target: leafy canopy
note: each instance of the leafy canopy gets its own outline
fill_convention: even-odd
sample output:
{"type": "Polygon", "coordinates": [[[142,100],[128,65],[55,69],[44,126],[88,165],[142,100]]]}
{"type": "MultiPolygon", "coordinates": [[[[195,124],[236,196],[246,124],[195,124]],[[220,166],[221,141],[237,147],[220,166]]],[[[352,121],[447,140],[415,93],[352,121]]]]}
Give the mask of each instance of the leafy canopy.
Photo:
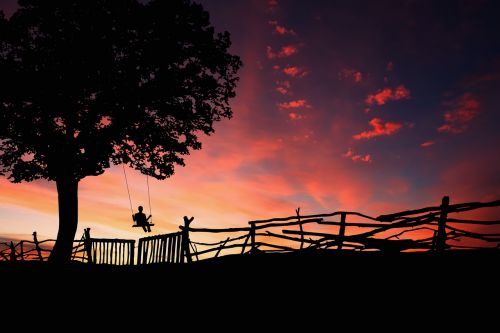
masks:
{"type": "Polygon", "coordinates": [[[209,15],[201,6],[186,0],[154,0],[144,4],[134,0],[19,0],[20,8],[9,20],[0,12],[0,173],[6,174],[13,182],[28,181],[41,178],[56,180],[62,177],[79,180],[89,175],[100,175],[112,164],[125,163],[145,174],[161,179],[171,176],[174,172],[174,165],[184,165],[183,156],[189,154],[190,149],[200,149],[199,133],[212,134],[214,122],[233,116],[228,100],[235,96],[236,74],[241,65],[240,58],[227,52],[231,44],[228,32],[216,34],[209,21],[209,15]]]}

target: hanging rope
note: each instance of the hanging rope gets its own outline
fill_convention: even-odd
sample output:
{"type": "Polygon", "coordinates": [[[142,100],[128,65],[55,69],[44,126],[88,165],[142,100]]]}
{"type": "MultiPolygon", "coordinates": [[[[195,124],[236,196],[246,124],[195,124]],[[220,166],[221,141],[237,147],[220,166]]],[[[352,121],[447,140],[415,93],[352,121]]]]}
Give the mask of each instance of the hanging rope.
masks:
{"type": "Polygon", "coordinates": [[[146,178],[148,193],[149,209],[149,213],[151,216],[150,224],[151,223],[152,225],[153,221],[152,212],[150,196],[150,190],[148,178],[149,178],[146,174],[146,178]]]}
{"type": "MultiPolygon", "coordinates": [[[[122,164],[124,176],[125,176],[125,180],[128,194],[129,202],[132,215],[134,214],[133,211],[131,198],[129,188],[127,177],[125,170],[124,164],[122,164]]],[[[149,187],[148,189],[148,196],[149,194],[149,187]]]]}

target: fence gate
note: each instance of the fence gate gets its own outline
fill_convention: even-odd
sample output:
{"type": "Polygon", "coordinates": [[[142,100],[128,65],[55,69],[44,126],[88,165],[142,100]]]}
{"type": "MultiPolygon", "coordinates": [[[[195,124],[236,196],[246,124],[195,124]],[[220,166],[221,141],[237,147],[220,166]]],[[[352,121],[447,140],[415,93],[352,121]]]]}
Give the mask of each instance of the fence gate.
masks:
{"type": "Polygon", "coordinates": [[[139,239],[137,258],[137,264],[168,263],[184,263],[184,254],[182,250],[182,232],[177,232],[175,233],[153,236],[139,239]]]}
{"type": "Polygon", "coordinates": [[[102,239],[90,238],[87,242],[86,248],[88,261],[89,263],[98,264],[123,265],[134,265],[134,254],[135,240],[107,239],[102,239]]]}

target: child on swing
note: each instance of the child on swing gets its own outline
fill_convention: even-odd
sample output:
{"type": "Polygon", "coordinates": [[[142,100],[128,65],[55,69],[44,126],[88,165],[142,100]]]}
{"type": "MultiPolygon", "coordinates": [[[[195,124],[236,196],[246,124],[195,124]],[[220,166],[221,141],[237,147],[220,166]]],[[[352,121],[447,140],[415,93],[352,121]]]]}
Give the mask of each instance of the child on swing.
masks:
{"type": "Polygon", "coordinates": [[[146,219],[146,215],[143,212],[143,207],[139,205],[138,210],[139,212],[135,214],[132,215],[133,221],[137,222],[136,223],[136,225],[140,226],[143,228],[144,232],[151,232],[151,230],[150,225],[148,221],[152,216],[150,214],[146,219]]]}

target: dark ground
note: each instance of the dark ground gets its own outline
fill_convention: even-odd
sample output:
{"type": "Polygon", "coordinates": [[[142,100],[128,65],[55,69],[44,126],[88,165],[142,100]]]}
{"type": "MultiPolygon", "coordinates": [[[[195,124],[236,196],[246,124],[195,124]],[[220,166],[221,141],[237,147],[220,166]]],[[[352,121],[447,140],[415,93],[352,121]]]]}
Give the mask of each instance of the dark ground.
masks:
{"type": "Polygon", "coordinates": [[[123,285],[130,289],[153,289],[159,292],[182,287],[188,290],[199,289],[209,292],[215,287],[224,289],[243,288],[257,289],[261,288],[278,289],[287,287],[291,288],[335,290],[340,286],[353,287],[363,290],[391,289],[408,285],[440,289],[443,285],[462,284],[460,288],[472,287],[482,289],[488,287],[498,287],[499,277],[500,251],[457,251],[441,253],[400,253],[390,254],[378,252],[351,252],[319,251],[281,254],[263,254],[239,256],[235,255],[206,260],[189,264],[159,264],[140,266],[119,266],[89,265],[76,262],[62,266],[57,266],[47,262],[0,262],[0,277],[17,283],[38,281],[48,290],[52,288],[71,290],[83,286],[98,290],[105,287],[109,293],[116,292],[121,293],[123,285]]]}
{"type": "Polygon", "coordinates": [[[75,313],[91,314],[89,318],[107,318],[106,314],[118,312],[131,322],[147,317],[146,323],[161,321],[178,313],[201,314],[216,313],[215,318],[233,311],[244,317],[253,316],[258,317],[285,311],[288,319],[294,319],[294,313],[299,313],[302,319],[318,316],[327,321],[340,308],[352,313],[363,311],[370,313],[382,312],[386,316],[402,311],[413,317],[418,310],[420,316],[435,315],[439,317],[439,312],[451,310],[455,317],[458,311],[480,311],[486,320],[491,312],[498,313],[500,297],[500,275],[497,271],[500,263],[500,251],[458,251],[441,253],[410,253],[386,254],[378,252],[345,252],[316,251],[284,254],[263,254],[240,256],[229,256],[182,265],[165,264],[127,267],[93,266],[77,263],[61,266],[37,262],[0,263],[0,274],[3,300],[22,299],[26,301],[41,300],[45,304],[55,300],[62,310],[74,309],[75,313]],[[313,316],[303,317],[306,312],[313,316]]]}

